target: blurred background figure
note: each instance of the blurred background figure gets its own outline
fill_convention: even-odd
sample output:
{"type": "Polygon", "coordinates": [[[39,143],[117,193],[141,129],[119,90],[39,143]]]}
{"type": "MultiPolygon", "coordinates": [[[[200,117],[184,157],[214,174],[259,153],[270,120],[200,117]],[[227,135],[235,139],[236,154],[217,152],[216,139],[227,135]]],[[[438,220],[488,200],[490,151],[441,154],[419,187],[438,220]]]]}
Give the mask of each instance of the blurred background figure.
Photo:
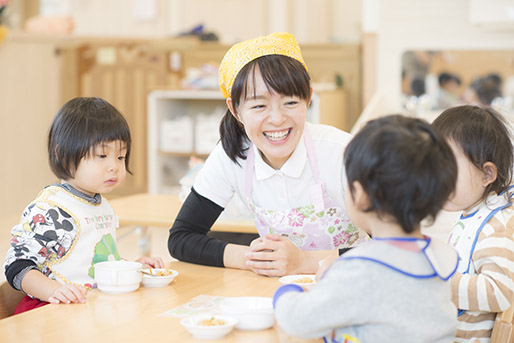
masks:
{"type": "Polygon", "coordinates": [[[404,84],[402,91],[407,96],[419,96],[426,93],[425,83],[425,79],[428,73],[431,61],[433,57],[433,52],[429,51],[405,51],[402,56],[402,77],[404,84]]]}
{"type": "Polygon", "coordinates": [[[463,100],[467,103],[482,106],[490,106],[494,99],[502,97],[502,79],[499,75],[494,73],[491,73],[481,77],[476,78],[470,85],[467,91],[465,92],[463,100]]]}
{"type": "Polygon", "coordinates": [[[425,79],[423,78],[414,78],[411,82],[411,95],[418,97],[419,97],[424,94],[426,94],[426,90],[425,79]]]}
{"type": "Polygon", "coordinates": [[[457,104],[459,101],[460,94],[459,93],[461,84],[461,80],[458,76],[451,73],[445,72],[439,73],[438,79],[439,89],[437,101],[437,107],[443,109],[451,107],[457,104]]]}

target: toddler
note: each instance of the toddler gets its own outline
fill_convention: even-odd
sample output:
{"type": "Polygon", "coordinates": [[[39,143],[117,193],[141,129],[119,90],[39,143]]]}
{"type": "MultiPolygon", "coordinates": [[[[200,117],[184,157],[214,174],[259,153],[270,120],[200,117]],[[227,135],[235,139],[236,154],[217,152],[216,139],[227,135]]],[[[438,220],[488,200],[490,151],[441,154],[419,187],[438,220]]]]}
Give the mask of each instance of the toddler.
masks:
{"type": "MultiPolygon", "coordinates": [[[[94,281],[94,264],[103,261],[121,259],[116,244],[117,219],[111,207],[102,194],[111,192],[124,181],[128,167],[131,145],[130,131],[126,119],[111,105],[101,98],[75,98],[66,103],[59,111],[51,124],[48,140],[49,163],[53,172],[62,181],[45,187],[23,213],[19,224],[12,229],[9,249],[4,265],[6,279],[12,287],[27,294],[16,307],[15,314],[51,303],[81,303],[86,301],[87,290],[97,287],[94,281]]],[[[156,268],[164,267],[161,258],[142,257],[137,262],[156,268]]]]}
{"type": "Polygon", "coordinates": [[[456,337],[456,342],[474,341],[489,342],[496,314],[507,310],[514,300],[514,218],[514,210],[512,206],[512,179],[513,149],[508,127],[502,116],[492,109],[466,105],[451,108],[443,112],[433,123],[434,128],[446,138],[456,157],[458,168],[457,188],[443,209],[450,211],[461,211],[460,217],[455,224],[449,237],[449,243],[457,250],[460,260],[457,272],[451,279],[453,301],[459,309],[456,337]]]}
{"type": "Polygon", "coordinates": [[[351,141],[345,151],[345,164],[348,184],[345,199],[350,219],[373,238],[342,255],[330,265],[315,287],[308,293],[296,285],[284,285],[276,291],[273,300],[277,322],[286,333],[306,338],[322,337],[327,342],[452,342],[455,332],[457,310],[451,299],[449,279],[456,270],[458,259],[456,252],[443,242],[420,234],[420,222],[425,218],[434,218],[455,188],[457,166],[450,147],[425,121],[394,115],[370,121],[351,141]]]}

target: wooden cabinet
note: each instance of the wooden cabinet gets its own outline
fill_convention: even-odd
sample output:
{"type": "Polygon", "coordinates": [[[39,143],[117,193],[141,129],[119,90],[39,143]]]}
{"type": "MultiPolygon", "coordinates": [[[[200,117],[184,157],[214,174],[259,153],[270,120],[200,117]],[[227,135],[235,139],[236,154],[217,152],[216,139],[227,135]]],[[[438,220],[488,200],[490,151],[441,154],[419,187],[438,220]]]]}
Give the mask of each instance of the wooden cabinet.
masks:
{"type": "Polygon", "coordinates": [[[307,120],[314,123],[320,123],[333,126],[342,130],[348,132],[350,126],[351,118],[349,114],[349,108],[347,91],[343,89],[335,89],[331,90],[315,91],[312,98],[307,120]]]}

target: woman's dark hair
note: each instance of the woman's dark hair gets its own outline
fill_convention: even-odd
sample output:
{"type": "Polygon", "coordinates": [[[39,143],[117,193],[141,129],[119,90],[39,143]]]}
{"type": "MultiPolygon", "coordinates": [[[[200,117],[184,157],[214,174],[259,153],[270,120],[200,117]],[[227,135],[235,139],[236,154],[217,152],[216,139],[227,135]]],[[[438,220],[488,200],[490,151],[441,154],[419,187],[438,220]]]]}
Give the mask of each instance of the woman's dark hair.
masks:
{"type": "Polygon", "coordinates": [[[486,187],[482,200],[485,200],[491,192],[498,194],[507,189],[512,182],[513,150],[511,139],[511,135],[507,123],[500,113],[491,108],[481,108],[477,106],[465,105],[450,108],[441,113],[434,121],[432,125],[438,132],[448,140],[453,142],[459,147],[470,162],[479,170],[484,171],[484,164],[487,162],[493,162],[497,168],[497,179],[492,183],[486,187]]]}
{"type": "MultiPolygon", "coordinates": [[[[251,92],[255,92],[256,84],[255,76],[257,67],[260,72],[265,84],[269,90],[287,96],[296,96],[308,101],[310,97],[310,78],[308,72],[300,62],[293,58],[283,55],[266,55],[253,60],[245,65],[237,75],[232,87],[231,95],[234,111],[238,111],[238,107],[241,101],[251,92]],[[253,82],[253,85],[248,83],[253,82]]],[[[223,148],[231,160],[238,164],[237,158],[246,159],[246,149],[243,145],[248,139],[243,126],[232,114],[228,109],[221,121],[220,128],[220,135],[223,148]]]]}
{"type": "Polygon", "coordinates": [[[406,233],[410,233],[417,229],[424,218],[433,220],[455,188],[457,175],[457,167],[455,158],[444,138],[431,128],[430,124],[423,120],[396,115],[390,115],[367,123],[350,142],[345,151],[345,165],[349,189],[353,197],[353,182],[358,181],[368,195],[370,202],[366,212],[375,211],[378,216],[393,217],[406,233]]]}
{"type": "Polygon", "coordinates": [[[91,154],[94,147],[101,143],[114,141],[118,140],[126,144],[125,167],[130,174],[129,161],[131,146],[131,139],[129,127],[125,119],[119,111],[105,100],[95,97],[78,97],[67,102],[58,112],[51,125],[48,136],[48,145],[49,163],[52,170],[58,178],[66,180],[73,178],[79,164],[82,158],[91,154]]]}

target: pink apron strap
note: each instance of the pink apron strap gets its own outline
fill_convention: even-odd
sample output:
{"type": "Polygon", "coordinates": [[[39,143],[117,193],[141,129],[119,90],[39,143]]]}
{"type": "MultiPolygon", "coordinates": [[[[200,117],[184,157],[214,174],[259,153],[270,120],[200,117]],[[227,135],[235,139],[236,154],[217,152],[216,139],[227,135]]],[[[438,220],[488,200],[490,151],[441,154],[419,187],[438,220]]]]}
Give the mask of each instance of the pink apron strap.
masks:
{"type": "Polygon", "coordinates": [[[252,187],[253,183],[254,167],[255,156],[253,143],[249,145],[248,152],[246,162],[246,166],[245,170],[246,174],[246,197],[249,198],[251,197],[252,187]]]}
{"type": "Polygon", "coordinates": [[[314,145],[310,132],[307,127],[305,127],[304,132],[304,144],[306,148],[309,161],[314,178],[316,184],[321,184],[321,183],[319,179],[319,173],[317,161],[317,157],[314,149],[314,145]]]}
{"type": "Polygon", "coordinates": [[[314,206],[316,212],[322,212],[325,208],[324,193],[323,184],[319,178],[319,171],[317,161],[317,157],[314,148],[314,144],[310,132],[306,126],[304,132],[304,143],[307,151],[307,155],[309,160],[315,183],[311,188],[311,199],[314,206]]]}

